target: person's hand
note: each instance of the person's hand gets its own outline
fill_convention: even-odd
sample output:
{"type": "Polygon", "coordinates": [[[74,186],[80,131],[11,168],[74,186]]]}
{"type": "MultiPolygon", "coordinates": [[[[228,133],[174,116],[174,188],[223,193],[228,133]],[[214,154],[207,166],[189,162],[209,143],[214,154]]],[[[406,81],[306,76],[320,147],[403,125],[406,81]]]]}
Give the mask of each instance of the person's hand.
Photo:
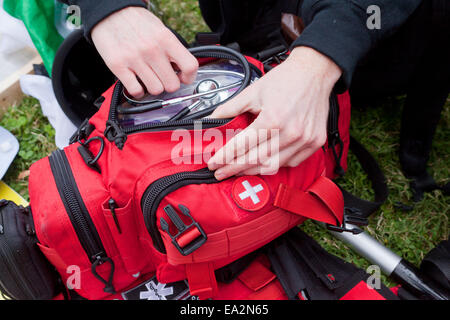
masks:
{"type": "Polygon", "coordinates": [[[231,118],[245,112],[249,112],[257,115],[255,120],[245,129],[237,134],[208,161],[208,168],[215,171],[216,178],[220,180],[235,175],[273,174],[282,166],[296,166],[325,144],[327,137],[327,122],[329,107],[329,97],[335,83],[341,75],[341,70],[331,59],[308,47],[298,47],[293,50],[288,59],[251,85],[236,97],[216,109],[210,117],[217,118],[231,118]]]}
{"type": "Polygon", "coordinates": [[[97,24],[91,32],[92,41],[108,67],[123,83],[129,94],[140,99],[144,94],[144,89],[140,82],[144,84],[148,92],[154,96],[164,91],[173,92],[179,89],[180,82],[188,84],[194,81],[198,67],[198,62],[180,42],[172,32],[154,15],[144,8],[136,7],[127,7],[109,16],[97,24]],[[176,65],[176,72],[172,64],[176,65]]]}

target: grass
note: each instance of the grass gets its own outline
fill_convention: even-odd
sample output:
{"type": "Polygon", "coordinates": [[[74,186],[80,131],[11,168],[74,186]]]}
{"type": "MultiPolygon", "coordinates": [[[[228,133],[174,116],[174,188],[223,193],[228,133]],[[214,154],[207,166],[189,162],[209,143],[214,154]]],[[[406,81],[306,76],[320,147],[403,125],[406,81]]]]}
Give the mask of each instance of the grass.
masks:
{"type": "Polygon", "coordinates": [[[42,115],[41,109],[38,101],[31,97],[25,97],[23,101],[18,105],[8,108],[4,114],[0,119],[0,125],[11,131],[18,139],[20,146],[19,152],[3,180],[19,193],[27,200],[29,200],[28,193],[28,180],[29,168],[32,163],[46,156],[52,151],[56,149],[54,142],[55,133],[47,118],[42,115]]]}
{"type": "MultiPolygon", "coordinates": [[[[438,191],[426,194],[424,200],[414,205],[413,210],[408,212],[399,211],[394,204],[398,201],[412,205],[412,195],[408,187],[409,181],[401,174],[397,153],[399,142],[400,116],[404,101],[402,97],[388,99],[378,106],[359,110],[353,108],[351,132],[359,141],[363,143],[378,160],[387,178],[390,191],[389,199],[378,212],[370,218],[370,223],[366,230],[379,241],[414,264],[419,265],[425,254],[440,241],[446,239],[449,234],[450,199],[438,191]]],[[[38,102],[34,99],[26,97],[19,106],[11,106],[0,120],[0,125],[6,128],[19,138],[21,151],[4,179],[9,184],[27,199],[27,170],[33,162],[45,156],[55,149],[54,140],[54,132],[46,119],[41,114],[38,102]]],[[[164,21],[189,41],[193,40],[196,32],[209,30],[202,20],[195,0],[183,1],[161,0],[157,2],[162,10],[164,21]]],[[[450,170],[450,129],[450,101],[447,101],[435,138],[429,164],[431,173],[440,184],[448,181],[450,170]]],[[[314,223],[308,222],[300,227],[311,235],[328,251],[364,269],[369,266],[369,262],[359,256],[314,223]]],[[[349,171],[340,184],[349,191],[359,196],[370,199],[372,195],[370,187],[360,166],[353,155],[349,155],[349,171]]],[[[389,279],[383,278],[388,285],[394,285],[389,279]]]]}

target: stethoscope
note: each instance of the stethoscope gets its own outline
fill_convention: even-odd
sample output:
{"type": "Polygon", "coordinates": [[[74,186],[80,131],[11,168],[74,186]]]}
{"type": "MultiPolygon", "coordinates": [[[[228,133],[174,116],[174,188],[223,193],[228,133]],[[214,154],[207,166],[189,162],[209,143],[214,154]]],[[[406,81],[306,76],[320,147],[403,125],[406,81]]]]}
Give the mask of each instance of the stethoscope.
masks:
{"type": "Polygon", "coordinates": [[[214,46],[202,46],[204,47],[192,48],[189,50],[196,58],[208,58],[229,59],[237,62],[243,67],[243,73],[227,70],[220,70],[210,69],[198,70],[198,74],[207,73],[214,74],[231,75],[240,78],[241,80],[221,87],[213,78],[203,80],[198,83],[193,94],[165,100],[158,99],[146,100],[136,100],[131,97],[123,89],[123,95],[132,107],[118,107],[118,112],[124,114],[133,114],[146,112],[165,108],[191,100],[199,99],[197,101],[181,110],[167,121],[179,120],[184,117],[192,111],[197,108],[208,100],[213,99],[216,95],[223,91],[238,88],[233,94],[217,104],[205,109],[202,114],[209,113],[219,105],[231,99],[239,93],[251,83],[251,73],[249,64],[245,57],[239,53],[226,47],[214,46]]]}

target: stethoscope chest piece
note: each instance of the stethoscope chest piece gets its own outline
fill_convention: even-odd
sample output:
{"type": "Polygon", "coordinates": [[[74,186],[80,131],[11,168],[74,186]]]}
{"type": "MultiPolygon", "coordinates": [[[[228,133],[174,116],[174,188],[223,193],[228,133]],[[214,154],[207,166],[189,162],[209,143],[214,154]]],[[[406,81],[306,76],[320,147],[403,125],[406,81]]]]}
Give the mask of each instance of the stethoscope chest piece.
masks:
{"type": "MultiPolygon", "coordinates": [[[[197,84],[197,85],[195,89],[195,93],[204,93],[215,90],[219,88],[219,83],[216,81],[212,79],[206,79],[201,81],[197,84]]],[[[212,99],[217,96],[217,93],[213,93],[209,95],[202,96],[203,99],[212,99]]]]}

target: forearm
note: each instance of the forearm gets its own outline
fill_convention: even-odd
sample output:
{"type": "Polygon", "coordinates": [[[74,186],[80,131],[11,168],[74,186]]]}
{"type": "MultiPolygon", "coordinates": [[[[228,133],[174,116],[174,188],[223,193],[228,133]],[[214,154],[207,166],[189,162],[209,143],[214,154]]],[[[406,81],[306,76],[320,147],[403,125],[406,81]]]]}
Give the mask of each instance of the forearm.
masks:
{"type": "Polygon", "coordinates": [[[138,7],[146,7],[145,3],[141,0],[94,0],[57,0],[70,5],[76,5],[80,7],[82,21],[84,28],[85,37],[90,40],[91,34],[92,29],[102,20],[115,12],[127,7],[133,6],[138,7]]]}
{"type": "Polygon", "coordinates": [[[358,62],[373,48],[381,41],[396,31],[407,19],[418,6],[422,0],[411,0],[405,1],[397,0],[304,0],[301,6],[301,16],[306,24],[306,28],[298,39],[293,43],[293,47],[302,46],[310,47],[320,52],[331,59],[339,66],[343,73],[338,85],[338,90],[342,91],[350,85],[352,76],[358,62]],[[377,5],[380,9],[380,29],[369,29],[366,22],[370,16],[367,12],[367,8],[371,5],[377,5]]]}

